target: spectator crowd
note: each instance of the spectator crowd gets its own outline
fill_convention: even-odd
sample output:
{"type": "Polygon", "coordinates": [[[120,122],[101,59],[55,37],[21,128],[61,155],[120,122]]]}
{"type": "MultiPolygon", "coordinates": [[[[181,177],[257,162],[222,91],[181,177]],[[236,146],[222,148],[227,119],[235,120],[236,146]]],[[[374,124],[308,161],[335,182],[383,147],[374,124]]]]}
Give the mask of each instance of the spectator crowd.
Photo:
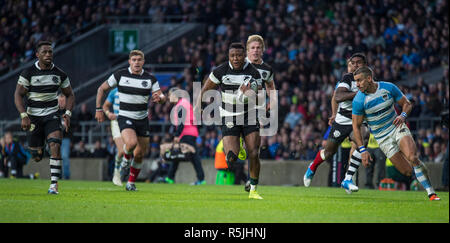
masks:
{"type": "MultiPolygon", "coordinates": [[[[191,0],[142,0],[60,1],[48,0],[26,1],[0,0],[0,73],[11,70],[34,58],[33,48],[38,40],[51,40],[59,46],[94,25],[111,21],[107,16],[132,17],[146,17],[153,23],[173,21],[206,23],[206,34],[191,41],[182,37],[180,45],[168,48],[166,52],[154,59],[160,64],[179,63],[190,63],[190,67],[185,69],[180,79],[172,77],[170,86],[182,88],[192,94],[194,81],[204,80],[213,68],[227,60],[227,50],[230,43],[237,41],[245,43],[249,34],[260,34],[267,44],[263,59],[275,69],[274,79],[278,93],[278,132],[276,136],[262,138],[261,159],[293,159],[312,160],[321,145],[323,134],[327,128],[328,119],[331,115],[330,102],[334,87],[346,71],[346,59],[354,52],[365,52],[370,67],[374,69],[376,79],[395,83],[406,78],[420,75],[437,67],[444,67],[443,80],[425,80],[421,78],[412,86],[400,85],[401,89],[413,103],[414,107],[409,117],[414,118],[438,117],[443,110],[448,110],[449,91],[448,84],[448,2],[444,0],[412,1],[377,0],[359,1],[349,0],[345,1],[247,0],[214,1],[210,0],[195,1],[191,0]]],[[[410,123],[419,145],[422,158],[426,161],[439,161],[448,144],[448,130],[436,122],[427,124],[410,123]]],[[[203,157],[214,157],[215,147],[221,139],[221,131],[213,127],[206,127],[197,141],[203,157]]],[[[152,104],[149,108],[149,117],[151,121],[169,122],[170,103],[162,104],[152,104]]],[[[91,156],[86,151],[84,141],[74,141],[73,156],[78,157],[91,156]]],[[[149,157],[157,155],[159,142],[165,139],[171,139],[169,134],[163,137],[152,136],[149,157]]],[[[95,146],[110,151],[111,141],[97,141],[95,146]]],[[[93,120],[92,116],[79,119],[93,120]]]]}

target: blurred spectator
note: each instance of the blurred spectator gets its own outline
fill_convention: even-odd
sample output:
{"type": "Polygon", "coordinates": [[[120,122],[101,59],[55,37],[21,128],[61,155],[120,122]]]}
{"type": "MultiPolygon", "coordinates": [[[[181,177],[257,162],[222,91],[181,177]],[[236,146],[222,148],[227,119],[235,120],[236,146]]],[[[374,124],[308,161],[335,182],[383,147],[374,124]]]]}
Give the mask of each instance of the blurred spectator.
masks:
{"type": "Polygon", "coordinates": [[[23,176],[23,166],[27,164],[31,156],[26,152],[24,148],[13,136],[12,132],[6,132],[4,136],[4,151],[5,161],[4,165],[7,165],[3,169],[3,173],[5,177],[8,177],[8,172],[10,172],[9,178],[29,178],[29,176],[23,176]]]}
{"type": "MultiPolygon", "coordinates": [[[[192,95],[193,80],[204,80],[211,70],[224,61],[227,48],[231,41],[244,41],[250,33],[259,33],[267,41],[263,59],[274,68],[279,99],[278,116],[280,127],[286,122],[298,137],[288,137],[284,144],[276,136],[266,138],[265,156],[273,158],[293,158],[293,139],[302,140],[306,152],[312,150],[324,131],[330,109],[329,105],[333,89],[346,68],[346,59],[355,51],[364,51],[370,65],[375,69],[378,79],[395,82],[410,76],[419,75],[419,81],[406,92],[415,106],[409,117],[428,118],[438,116],[444,108],[443,104],[448,101],[448,68],[444,68],[444,80],[433,86],[421,74],[440,66],[448,67],[448,1],[397,1],[394,8],[392,1],[341,1],[331,2],[323,0],[313,1],[232,1],[199,1],[195,2],[178,0],[166,1],[139,1],[135,2],[113,1],[26,1],[0,0],[0,74],[16,67],[21,63],[34,58],[34,43],[45,38],[54,39],[57,46],[97,24],[108,22],[106,16],[148,16],[152,23],[177,22],[197,22],[206,23],[206,34],[197,38],[183,37],[178,45],[169,46],[166,52],[154,61],[161,63],[187,63],[191,66],[185,69],[181,78],[171,81],[172,85],[185,89],[192,95]],[[296,106],[297,112],[290,113],[292,104],[296,106]],[[179,17],[173,20],[166,17],[174,15],[179,17]]],[[[208,131],[204,137],[198,136],[197,141],[202,157],[212,157],[218,136],[208,131]]],[[[149,107],[149,120],[167,122],[171,105],[167,104],[154,104],[149,107]]],[[[433,157],[433,142],[428,139],[418,142],[422,157],[433,157]]],[[[434,123],[412,124],[412,132],[436,127],[434,123]]],[[[92,120],[92,115],[80,116],[81,121],[92,120]]],[[[448,142],[448,136],[442,143],[448,142]]]]}
{"type": "Polygon", "coordinates": [[[108,163],[108,176],[107,180],[110,181],[112,180],[115,166],[115,157],[117,152],[117,148],[112,136],[108,136],[108,140],[106,147],[107,154],[106,158],[108,163]]]}
{"type": "Polygon", "coordinates": [[[5,154],[4,147],[4,138],[2,137],[0,137],[0,178],[3,178],[5,175],[5,170],[6,166],[4,158],[5,157],[4,152],[5,154]]]}
{"type": "MultiPolygon", "coordinates": [[[[63,170],[62,177],[65,179],[70,179],[70,160],[71,142],[73,134],[72,133],[73,128],[70,125],[68,132],[65,129],[63,120],[61,120],[63,128],[63,136],[60,149],[61,151],[61,156],[63,164],[63,170]]],[[[58,96],[59,114],[63,115],[66,111],[65,107],[66,105],[66,97],[61,94],[58,96]]]]}
{"type": "Polygon", "coordinates": [[[78,114],[76,115],[77,121],[91,121],[93,120],[93,116],[91,112],[87,109],[87,105],[88,104],[84,103],[82,104],[81,105],[80,110],[78,114]]]}
{"type": "Polygon", "coordinates": [[[73,155],[72,157],[82,158],[86,158],[90,157],[90,153],[87,149],[83,140],[80,140],[76,146],[74,146],[73,155]]]}
{"type": "Polygon", "coordinates": [[[102,144],[100,140],[97,140],[95,143],[94,149],[92,153],[91,152],[90,157],[97,158],[106,158],[108,154],[108,150],[102,146],[102,144]]]}
{"type": "Polygon", "coordinates": [[[284,123],[288,123],[291,129],[293,129],[301,118],[303,117],[302,114],[297,111],[297,108],[293,103],[290,107],[290,111],[287,115],[284,121],[284,123]]]}

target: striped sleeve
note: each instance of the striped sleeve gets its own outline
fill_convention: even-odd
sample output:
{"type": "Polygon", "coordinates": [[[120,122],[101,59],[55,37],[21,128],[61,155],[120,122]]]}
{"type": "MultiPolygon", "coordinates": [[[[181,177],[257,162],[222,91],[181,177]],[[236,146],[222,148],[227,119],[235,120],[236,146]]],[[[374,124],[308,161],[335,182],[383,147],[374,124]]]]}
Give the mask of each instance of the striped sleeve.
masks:
{"type": "Polygon", "coordinates": [[[29,89],[30,84],[31,86],[30,79],[30,78],[28,74],[27,70],[24,70],[20,75],[18,80],[18,84],[22,85],[24,88],[29,89]]]}
{"type": "Polygon", "coordinates": [[[269,77],[266,81],[266,83],[272,83],[274,79],[274,74],[271,70],[271,73],[269,77]]]}
{"type": "Polygon", "coordinates": [[[70,80],[68,76],[66,75],[67,76],[62,76],[61,88],[66,88],[70,86],[70,80]]]}
{"type": "Polygon", "coordinates": [[[115,73],[113,74],[109,77],[107,81],[110,87],[115,88],[117,85],[118,81],[117,81],[115,73]]]}
{"type": "Polygon", "coordinates": [[[364,109],[364,95],[362,92],[358,91],[357,95],[354,98],[352,104],[352,114],[355,115],[359,115],[361,116],[365,114],[364,109]]]}
{"type": "Polygon", "coordinates": [[[19,76],[18,83],[19,84],[23,86],[24,88],[28,89],[30,85],[30,81],[24,77],[23,76],[19,76]]]}
{"type": "Polygon", "coordinates": [[[397,102],[404,96],[400,89],[394,84],[385,82],[387,83],[384,84],[386,84],[391,88],[389,89],[394,98],[395,102],[397,102]]]}
{"type": "Polygon", "coordinates": [[[345,74],[340,82],[339,81],[337,86],[336,89],[341,87],[345,88],[349,90],[351,90],[352,84],[352,75],[348,74],[345,74]]]}
{"type": "Polygon", "coordinates": [[[152,92],[154,92],[160,90],[160,87],[158,82],[155,78],[153,81],[152,79],[152,84],[153,82],[152,87],[152,92]]]}
{"type": "Polygon", "coordinates": [[[214,75],[214,72],[211,72],[209,76],[210,77],[208,78],[216,84],[220,84],[220,80],[214,75]]]}

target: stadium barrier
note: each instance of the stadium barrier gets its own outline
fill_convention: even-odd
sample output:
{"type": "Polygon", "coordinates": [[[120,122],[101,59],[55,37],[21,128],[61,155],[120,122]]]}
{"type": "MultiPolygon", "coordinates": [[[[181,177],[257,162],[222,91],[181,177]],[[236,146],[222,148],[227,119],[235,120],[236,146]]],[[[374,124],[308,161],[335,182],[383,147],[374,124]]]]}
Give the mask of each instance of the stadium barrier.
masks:
{"type": "MultiPolygon", "coordinates": [[[[260,185],[278,185],[303,186],[303,177],[309,163],[308,161],[271,161],[261,160],[260,185]]],[[[71,180],[81,180],[100,181],[108,179],[107,170],[108,172],[108,166],[105,159],[79,158],[71,158],[70,163],[71,180]]],[[[190,162],[182,162],[179,166],[175,177],[176,183],[190,183],[196,181],[196,175],[193,167],[190,162]]],[[[39,172],[41,179],[50,179],[49,161],[47,157],[38,163],[34,162],[28,163],[24,168],[24,174],[39,172]]],[[[310,186],[328,186],[328,178],[330,166],[324,162],[318,169],[310,186]]],[[[441,186],[442,168],[444,163],[426,163],[432,183],[435,187],[441,186]]],[[[202,163],[207,184],[215,184],[217,170],[214,167],[214,159],[203,159],[202,163]]],[[[145,180],[149,176],[152,160],[144,160],[144,164],[138,179],[145,180]]],[[[365,169],[361,166],[358,172],[358,184],[362,189],[365,182],[365,169]]]]}

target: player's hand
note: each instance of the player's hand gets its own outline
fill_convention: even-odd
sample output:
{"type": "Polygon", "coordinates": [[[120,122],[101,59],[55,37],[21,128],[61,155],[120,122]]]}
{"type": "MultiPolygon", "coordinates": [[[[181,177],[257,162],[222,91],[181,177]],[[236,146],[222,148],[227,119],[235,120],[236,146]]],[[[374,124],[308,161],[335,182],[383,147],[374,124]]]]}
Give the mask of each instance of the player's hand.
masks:
{"type": "Polygon", "coordinates": [[[117,118],[117,117],[114,113],[110,112],[107,116],[109,120],[116,120],[117,118]]]}
{"type": "Polygon", "coordinates": [[[165,96],[161,93],[153,93],[152,96],[152,102],[158,103],[160,104],[164,103],[166,99],[165,100],[165,96]]]}
{"type": "Polygon", "coordinates": [[[367,167],[369,166],[369,162],[372,161],[372,158],[369,152],[367,151],[366,151],[361,154],[362,160],[362,164],[365,166],[363,167],[367,167]]]}
{"type": "Polygon", "coordinates": [[[328,125],[331,126],[334,121],[336,117],[337,116],[333,115],[329,118],[328,123],[328,125]]]}
{"type": "Polygon", "coordinates": [[[97,111],[96,111],[95,115],[95,119],[100,123],[104,121],[105,119],[104,112],[101,110],[97,111]]]}
{"type": "Polygon", "coordinates": [[[64,123],[65,127],[65,131],[68,133],[69,132],[70,124],[70,118],[67,114],[63,114],[62,116],[64,123]]]}
{"type": "Polygon", "coordinates": [[[31,125],[31,121],[29,117],[27,116],[28,117],[24,117],[21,121],[21,126],[22,130],[27,131],[30,129],[31,125]]]}
{"type": "Polygon", "coordinates": [[[405,118],[400,115],[398,116],[397,116],[393,123],[396,127],[400,126],[401,125],[405,122],[405,118]]]}
{"type": "Polygon", "coordinates": [[[241,92],[245,94],[245,92],[246,92],[251,89],[251,85],[250,83],[252,82],[247,82],[247,84],[245,85],[243,84],[238,88],[242,91],[241,92]]]}
{"type": "Polygon", "coordinates": [[[161,98],[159,94],[155,93],[153,93],[152,96],[152,102],[159,103],[161,100],[161,98]]]}

